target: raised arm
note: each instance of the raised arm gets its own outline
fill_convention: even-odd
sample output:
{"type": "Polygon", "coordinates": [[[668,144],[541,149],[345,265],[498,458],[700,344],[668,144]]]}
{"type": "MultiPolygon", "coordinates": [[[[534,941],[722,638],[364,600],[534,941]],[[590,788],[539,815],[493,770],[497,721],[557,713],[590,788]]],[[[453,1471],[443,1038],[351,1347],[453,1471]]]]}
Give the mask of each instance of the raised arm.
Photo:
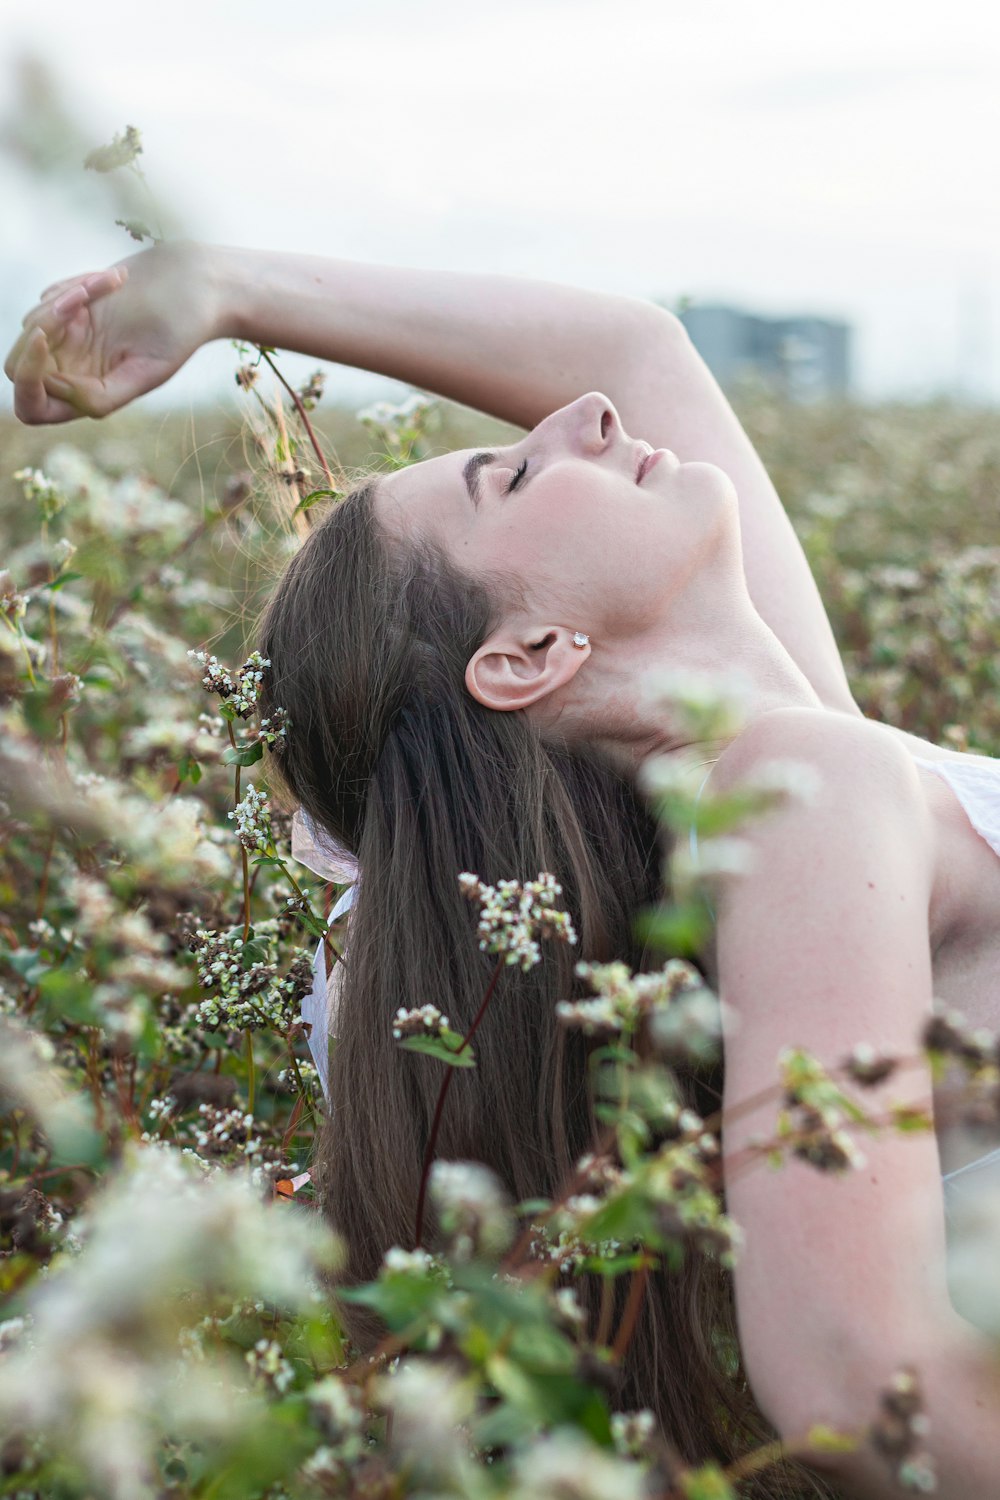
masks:
{"type": "Polygon", "coordinates": [[[61,420],[79,412],[100,416],[167,379],[202,343],[218,337],[239,337],[382,373],[528,428],[589,389],[600,389],[613,400],[630,435],[674,450],[680,458],[712,461],[729,473],[739,494],[746,570],[753,603],[809,678],[824,706],[856,713],[833,636],[805,558],[761,460],[678,319],[649,302],[522,278],[407,269],[300,255],[181,245],[144,252],[122,263],[129,281],[122,286],[120,270],[62,284],[30,314],[5,367],[15,383],[17,413],[26,422],[61,420]]]}
{"type": "MultiPolygon", "coordinates": [[[[947,1292],[943,1203],[938,1153],[933,1135],[891,1133],[858,1139],[867,1164],[840,1177],[793,1159],[774,1172],[762,1162],[741,1173],[736,1160],[752,1136],[773,1136],[776,1105],[741,1114],[735,1106],[777,1081],[776,1059],[784,1046],[804,1046],[829,1067],[841,1063],[859,1041],[896,1056],[914,1057],[931,1007],[930,906],[933,833],[907,750],[870,725],[798,710],[783,710],[755,724],[721,757],[714,774],[724,788],[776,754],[813,763],[823,779],[814,804],[790,807],[747,830],[755,867],[724,896],[718,928],[719,986],[736,1018],[725,1043],[724,1145],[728,1207],[747,1234],[735,1281],[741,1345],[751,1386],[762,1408],[786,1439],[801,1438],[813,1424],[864,1430],[877,1414],[879,1393],[903,1364],[917,1366],[930,1424],[927,1444],[938,1466],[938,1500],[986,1500],[995,1495],[1000,1465],[1000,1358],[992,1344],[953,1311],[947,1292]]],[[[900,1494],[884,1461],[868,1449],[824,1460],[851,1497],[880,1500],[900,1494]]],[[[915,1065],[863,1095],[876,1117],[894,1101],[927,1107],[932,1092],[929,1068],[915,1065]]]]}

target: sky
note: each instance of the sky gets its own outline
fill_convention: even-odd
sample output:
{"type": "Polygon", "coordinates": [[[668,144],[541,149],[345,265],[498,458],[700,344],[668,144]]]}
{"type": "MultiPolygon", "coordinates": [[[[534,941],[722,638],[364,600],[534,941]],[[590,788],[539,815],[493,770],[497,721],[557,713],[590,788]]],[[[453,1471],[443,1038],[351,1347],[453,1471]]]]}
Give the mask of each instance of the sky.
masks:
{"type": "MultiPolygon", "coordinates": [[[[0,315],[0,344],[12,342],[22,313],[51,278],[115,261],[133,248],[114,220],[104,181],[80,169],[80,141],[96,146],[131,123],[143,131],[145,175],[176,230],[207,241],[323,253],[392,264],[515,273],[661,300],[724,301],[766,314],[814,313],[852,324],[854,388],[860,396],[918,398],[943,393],[1000,402],[1000,13],[980,0],[841,0],[836,6],[805,0],[512,0],[486,6],[473,0],[248,0],[174,0],[161,8],[123,0],[48,0],[44,6],[0,0],[0,315]],[[44,66],[79,137],[47,144],[48,172],[25,168],[25,142],[39,142],[41,127],[20,92],[18,65],[27,56],[44,66]]],[[[218,345],[198,355],[164,395],[184,403],[231,391],[233,352],[218,345]]],[[[329,392],[350,399],[383,387],[338,369],[329,392]]]]}

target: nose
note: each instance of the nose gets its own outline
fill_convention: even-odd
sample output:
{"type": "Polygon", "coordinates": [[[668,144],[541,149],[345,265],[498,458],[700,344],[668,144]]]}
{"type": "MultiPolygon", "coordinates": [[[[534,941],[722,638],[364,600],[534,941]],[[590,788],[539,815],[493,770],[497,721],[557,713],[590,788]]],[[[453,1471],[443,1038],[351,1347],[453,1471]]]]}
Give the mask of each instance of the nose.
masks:
{"type": "Polygon", "coordinates": [[[589,454],[599,454],[610,448],[622,434],[622,425],[615,406],[603,393],[594,391],[582,396],[562,410],[560,415],[565,421],[567,433],[578,447],[589,454]]]}

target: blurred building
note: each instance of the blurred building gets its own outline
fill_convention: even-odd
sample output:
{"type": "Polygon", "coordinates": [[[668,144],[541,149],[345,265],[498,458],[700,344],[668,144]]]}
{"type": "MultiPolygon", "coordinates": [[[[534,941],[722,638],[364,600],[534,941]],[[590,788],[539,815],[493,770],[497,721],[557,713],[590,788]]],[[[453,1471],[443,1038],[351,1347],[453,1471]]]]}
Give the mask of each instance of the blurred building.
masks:
{"type": "Polygon", "coordinates": [[[817,317],[766,318],[724,305],[702,304],[686,308],[679,314],[694,344],[722,387],[730,387],[748,377],[762,378],[793,400],[808,401],[842,397],[848,395],[851,327],[846,323],[817,317]]]}

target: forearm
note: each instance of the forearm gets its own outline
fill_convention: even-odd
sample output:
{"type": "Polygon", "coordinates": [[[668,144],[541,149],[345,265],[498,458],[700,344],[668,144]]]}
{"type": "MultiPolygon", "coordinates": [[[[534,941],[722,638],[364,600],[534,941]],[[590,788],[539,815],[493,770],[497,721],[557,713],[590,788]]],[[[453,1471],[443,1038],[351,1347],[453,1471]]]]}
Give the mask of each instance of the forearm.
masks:
{"type": "MultiPolygon", "coordinates": [[[[936,1500],[995,1500],[1000,1472],[1000,1350],[956,1316],[937,1337],[926,1337],[905,1359],[916,1370],[928,1424],[926,1435],[916,1445],[930,1453],[937,1478],[936,1500]]],[[[851,1500],[893,1500],[902,1492],[894,1477],[894,1464],[868,1441],[851,1454],[829,1456],[815,1466],[836,1478],[851,1500]]],[[[838,1384],[845,1397],[835,1424],[845,1431],[865,1429],[877,1414],[880,1391],[886,1387],[891,1372],[884,1368],[885,1350],[871,1354],[851,1370],[846,1364],[839,1371],[838,1384]]]]}
{"type": "Polygon", "coordinates": [[[829,708],[855,711],[827,617],[801,548],[763,464],[735,414],[677,318],[651,302],[525,278],[409,269],[284,253],[215,249],[205,252],[217,311],[211,335],[268,344],[384,374],[527,428],[588,391],[600,390],[614,402],[627,434],[675,451],[680,459],[714,462],[731,477],[738,495],[747,580],[754,603],[829,708]]]}
{"type": "Polygon", "coordinates": [[[523,278],[400,268],[303,255],[223,249],[211,252],[219,311],[215,334],[285,348],[386,375],[529,428],[588,390],[601,389],[616,403],[626,429],[642,436],[643,416],[638,410],[637,347],[648,347],[654,337],[661,346],[672,316],[648,302],[523,278]]]}

